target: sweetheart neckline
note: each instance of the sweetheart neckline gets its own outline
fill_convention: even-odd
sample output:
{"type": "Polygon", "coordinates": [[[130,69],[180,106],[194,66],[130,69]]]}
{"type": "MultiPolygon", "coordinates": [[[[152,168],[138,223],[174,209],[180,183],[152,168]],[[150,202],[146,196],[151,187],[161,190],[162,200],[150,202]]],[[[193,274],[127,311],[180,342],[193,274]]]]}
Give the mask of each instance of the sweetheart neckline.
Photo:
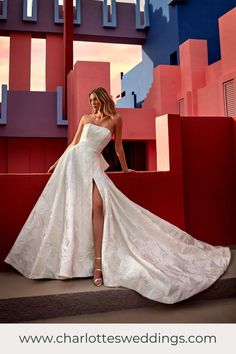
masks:
{"type": "Polygon", "coordinates": [[[112,133],[110,129],[106,127],[100,126],[102,125],[98,125],[91,123],[87,123],[83,126],[90,125],[91,125],[105,129],[109,131],[112,136],[112,133]]]}

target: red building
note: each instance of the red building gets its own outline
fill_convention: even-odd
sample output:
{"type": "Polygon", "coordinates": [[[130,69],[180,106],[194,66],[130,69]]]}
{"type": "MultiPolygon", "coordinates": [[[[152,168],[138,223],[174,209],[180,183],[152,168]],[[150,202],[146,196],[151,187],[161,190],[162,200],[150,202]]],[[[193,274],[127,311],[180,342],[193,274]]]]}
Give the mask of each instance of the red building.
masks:
{"type": "MultiPolygon", "coordinates": [[[[130,159],[130,167],[143,170],[127,176],[114,172],[108,172],[112,179],[123,192],[133,200],[196,237],[212,244],[231,245],[236,243],[236,223],[235,214],[236,196],[235,187],[236,165],[236,119],[232,117],[235,112],[236,52],[236,38],[230,34],[236,30],[236,7],[219,19],[221,51],[221,60],[208,66],[206,41],[189,39],[180,46],[180,65],[158,65],[153,72],[154,81],[142,108],[119,108],[123,121],[123,135],[124,143],[129,143],[127,154],[134,150],[134,155],[130,159]],[[145,168],[136,168],[142,165],[143,156],[145,160],[145,168]],[[145,146],[138,145],[132,150],[135,143],[141,143],[145,146]]],[[[88,92],[96,86],[103,86],[110,92],[110,64],[98,62],[78,62],[70,71],[71,49],[66,41],[79,40],[92,40],[144,44],[146,35],[146,29],[137,29],[135,23],[135,6],[130,4],[117,4],[119,13],[130,19],[114,29],[114,22],[101,26],[99,18],[103,4],[92,0],[81,2],[84,7],[83,16],[87,17],[87,21],[81,20],[76,9],[69,8],[64,26],[60,21],[61,8],[53,11],[52,1],[40,2],[37,15],[34,11],[31,19],[22,19],[21,0],[16,0],[14,10],[10,1],[8,8],[8,16],[0,22],[0,34],[10,35],[10,53],[9,88],[3,87],[0,124],[0,199],[1,231],[0,270],[8,270],[7,265],[2,262],[12,245],[33,206],[50,176],[46,172],[50,166],[63,152],[75,133],[81,116],[89,111],[88,92]],[[46,92],[30,92],[30,72],[31,38],[35,37],[46,37],[46,92]],[[74,30],[71,24],[74,15],[74,30]],[[40,17],[40,12],[46,15],[40,17]]]]}

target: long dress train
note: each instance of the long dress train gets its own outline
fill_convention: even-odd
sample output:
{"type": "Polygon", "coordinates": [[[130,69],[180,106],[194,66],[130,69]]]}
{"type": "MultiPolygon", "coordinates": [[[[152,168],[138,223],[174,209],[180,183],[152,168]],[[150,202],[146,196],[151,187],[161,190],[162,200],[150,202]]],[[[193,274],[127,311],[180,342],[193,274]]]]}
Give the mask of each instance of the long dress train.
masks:
{"type": "Polygon", "coordinates": [[[102,265],[104,285],[110,287],[124,287],[132,289],[150,299],[165,303],[174,303],[187,298],[207,288],[221,276],[229,265],[231,254],[229,247],[213,246],[194,238],[182,230],[152,213],[130,200],[118,189],[105,172],[109,165],[102,156],[101,152],[111,139],[111,132],[107,128],[88,123],[84,127],[79,143],[64,152],[51,176],[21,230],[14,244],[5,260],[25,276],[32,279],[46,278],[57,279],[64,279],[76,277],[89,277],[93,275],[94,252],[92,225],[92,189],[94,180],[103,199],[104,219],[102,250],[102,265]]]}

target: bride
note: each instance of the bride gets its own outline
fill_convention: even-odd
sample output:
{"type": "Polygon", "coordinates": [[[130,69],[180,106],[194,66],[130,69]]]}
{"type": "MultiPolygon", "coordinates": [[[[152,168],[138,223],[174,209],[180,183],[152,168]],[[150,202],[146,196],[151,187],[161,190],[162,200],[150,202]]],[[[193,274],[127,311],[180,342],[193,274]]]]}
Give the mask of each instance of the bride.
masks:
{"type": "Polygon", "coordinates": [[[132,289],[150,299],[165,303],[174,303],[188,298],[212,285],[224,272],[230,263],[231,255],[229,247],[214,246],[196,239],[177,227],[130,200],[118,189],[105,172],[109,166],[101,153],[114,134],[115,150],[124,173],[135,173],[127,165],[122,143],[122,119],[115,109],[115,104],[104,88],[96,88],[88,95],[93,112],[82,117],[73,140],[62,155],[47,172],[53,172],[21,230],[5,261],[25,276],[32,279],[48,278],[53,279],[65,279],[77,277],[93,277],[94,286],[123,287],[132,289]]]}

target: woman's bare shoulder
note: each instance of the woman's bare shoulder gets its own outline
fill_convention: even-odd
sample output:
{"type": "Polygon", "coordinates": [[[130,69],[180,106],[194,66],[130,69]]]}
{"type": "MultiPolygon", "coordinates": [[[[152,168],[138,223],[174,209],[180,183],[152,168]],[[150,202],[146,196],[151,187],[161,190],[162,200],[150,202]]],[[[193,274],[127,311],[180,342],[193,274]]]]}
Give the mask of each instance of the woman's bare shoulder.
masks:
{"type": "Polygon", "coordinates": [[[113,116],[113,117],[118,119],[122,117],[121,116],[117,111],[113,116]]]}
{"type": "Polygon", "coordinates": [[[81,117],[81,122],[82,120],[83,124],[89,123],[91,121],[92,115],[90,114],[86,114],[81,117]]]}
{"type": "Polygon", "coordinates": [[[113,118],[115,122],[118,122],[122,120],[121,115],[119,113],[115,113],[117,114],[113,115],[113,118]]]}

